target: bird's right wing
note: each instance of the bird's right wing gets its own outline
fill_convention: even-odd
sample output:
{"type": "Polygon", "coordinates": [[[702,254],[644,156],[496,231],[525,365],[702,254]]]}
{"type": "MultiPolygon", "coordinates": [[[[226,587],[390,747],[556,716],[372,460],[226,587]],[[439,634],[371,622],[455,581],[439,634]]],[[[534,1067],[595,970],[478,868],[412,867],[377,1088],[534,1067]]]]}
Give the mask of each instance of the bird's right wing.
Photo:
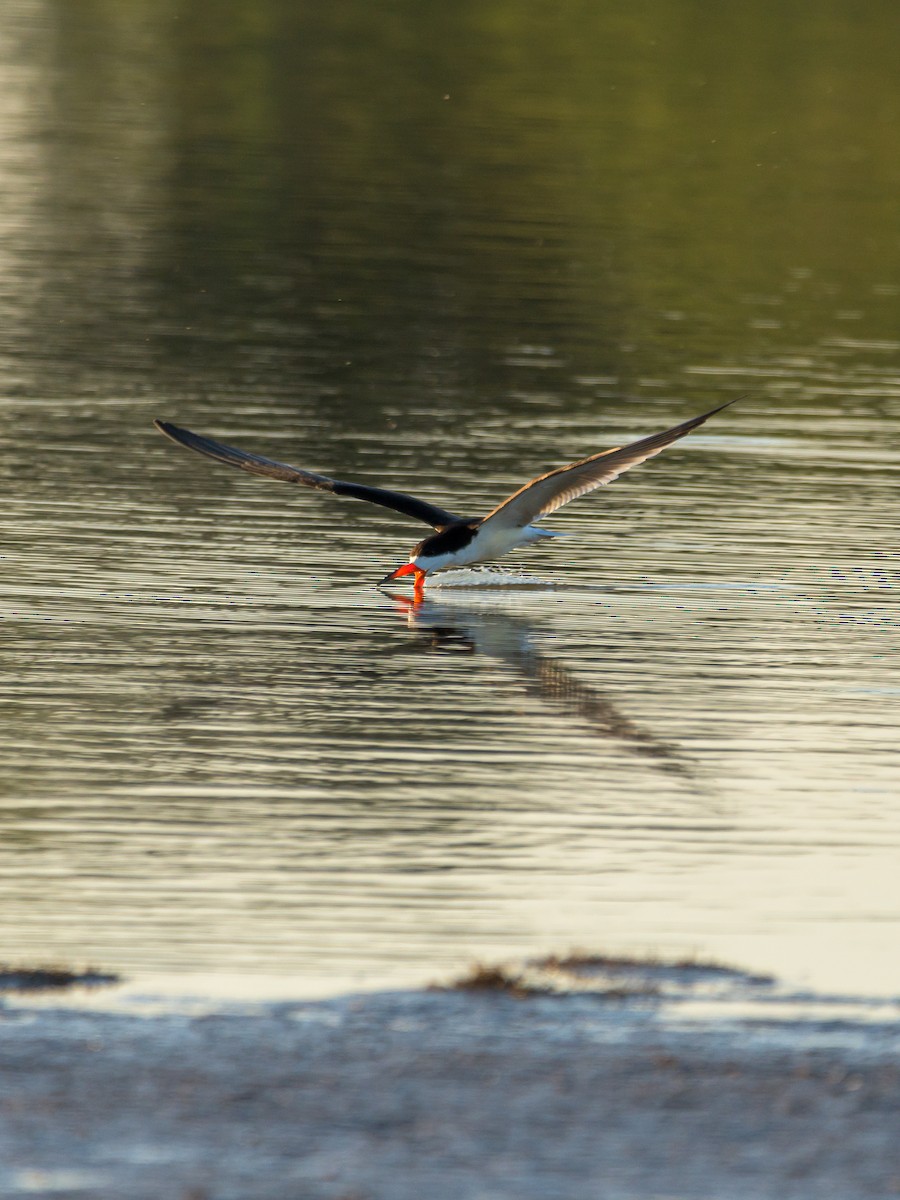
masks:
{"type": "Polygon", "coordinates": [[[375,487],[340,481],[238,449],[202,436],[167,422],[156,420],[154,424],[158,430],[173,441],[210,458],[253,474],[306,486],[338,495],[356,498],[388,508],[425,523],[438,531],[460,519],[457,516],[419,499],[397,492],[375,487]]]}

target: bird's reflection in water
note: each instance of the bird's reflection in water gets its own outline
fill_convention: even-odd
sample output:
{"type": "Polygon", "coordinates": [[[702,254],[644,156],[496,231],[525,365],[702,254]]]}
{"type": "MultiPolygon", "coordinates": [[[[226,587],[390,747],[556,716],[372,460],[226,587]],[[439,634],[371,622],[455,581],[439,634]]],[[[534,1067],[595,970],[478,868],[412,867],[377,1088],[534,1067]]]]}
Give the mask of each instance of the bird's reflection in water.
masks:
{"type": "Polygon", "coordinates": [[[694,773],[675,748],[661,740],[621,712],[615,703],[593,688],[578,679],[561,663],[533,644],[533,625],[528,621],[500,610],[441,603],[428,598],[417,600],[388,592],[411,630],[423,635],[428,649],[439,652],[465,652],[479,654],[502,663],[513,671],[526,693],[578,720],[599,737],[619,740],[639,755],[655,760],[658,767],[684,778],[694,779],[694,773]]]}

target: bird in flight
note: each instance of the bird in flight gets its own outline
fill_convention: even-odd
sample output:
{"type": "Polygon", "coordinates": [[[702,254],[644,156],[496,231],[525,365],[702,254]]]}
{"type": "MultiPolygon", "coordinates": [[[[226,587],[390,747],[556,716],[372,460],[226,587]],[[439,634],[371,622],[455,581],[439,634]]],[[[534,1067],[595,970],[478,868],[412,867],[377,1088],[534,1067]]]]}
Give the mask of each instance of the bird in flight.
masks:
{"type": "Polygon", "coordinates": [[[539,527],[536,523],[569,502],[615,480],[619,475],[651,458],[731,404],[733,400],[660,433],[653,434],[625,446],[601,452],[536,477],[500,503],[483,518],[463,518],[420,499],[391,490],[338,480],[237,449],[164,421],[154,421],[156,428],[170,439],[207,457],[255,474],[377,504],[425,523],[435,531],[412,549],[408,561],[382,579],[378,586],[412,575],[416,599],[423,597],[425,577],[441,569],[497,559],[515,548],[560,535],[539,527]]]}

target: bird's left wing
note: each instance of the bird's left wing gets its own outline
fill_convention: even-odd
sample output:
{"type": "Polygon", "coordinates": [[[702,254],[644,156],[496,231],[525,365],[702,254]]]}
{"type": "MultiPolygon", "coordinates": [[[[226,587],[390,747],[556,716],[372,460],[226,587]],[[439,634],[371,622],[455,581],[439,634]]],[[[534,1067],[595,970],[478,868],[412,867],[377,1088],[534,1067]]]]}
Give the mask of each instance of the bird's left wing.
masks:
{"type": "Polygon", "coordinates": [[[513,528],[524,527],[575,499],[611,482],[627,470],[642,463],[701,425],[713,415],[736,401],[732,400],[710,411],[667,430],[644,438],[627,446],[611,449],[549,472],[533,480],[506,499],[483,519],[482,528],[492,521],[513,528]]]}
{"type": "Polygon", "coordinates": [[[426,523],[438,531],[459,520],[457,516],[428,503],[406,494],[360,484],[344,482],[241,450],[213,440],[167,422],[156,420],[154,424],[158,430],[173,441],[208,457],[254,474],[282,481],[299,484],[338,495],[356,498],[388,508],[426,523]]]}

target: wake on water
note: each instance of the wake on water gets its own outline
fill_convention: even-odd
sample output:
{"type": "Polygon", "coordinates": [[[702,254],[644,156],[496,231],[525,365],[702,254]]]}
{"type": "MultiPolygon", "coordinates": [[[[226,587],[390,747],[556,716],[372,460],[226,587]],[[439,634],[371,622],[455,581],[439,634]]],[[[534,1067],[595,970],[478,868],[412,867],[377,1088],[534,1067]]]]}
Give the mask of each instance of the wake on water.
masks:
{"type": "Polygon", "coordinates": [[[762,591],[779,591],[784,589],[784,584],[771,582],[723,580],[701,580],[656,581],[648,577],[621,582],[593,583],[545,579],[518,571],[487,567],[458,568],[428,578],[426,593],[441,592],[445,594],[466,590],[530,589],[563,592],[601,592],[661,593],[746,591],[752,594],[762,591]]]}
{"type": "Polygon", "coordinates": [[[427,587],[429,591],[443,590],[444,591],[468,588],[554,588],[558,586],[553,582],[519,572],[495,568],[463,568],[436,575],[428,581],[427,587]]]}

